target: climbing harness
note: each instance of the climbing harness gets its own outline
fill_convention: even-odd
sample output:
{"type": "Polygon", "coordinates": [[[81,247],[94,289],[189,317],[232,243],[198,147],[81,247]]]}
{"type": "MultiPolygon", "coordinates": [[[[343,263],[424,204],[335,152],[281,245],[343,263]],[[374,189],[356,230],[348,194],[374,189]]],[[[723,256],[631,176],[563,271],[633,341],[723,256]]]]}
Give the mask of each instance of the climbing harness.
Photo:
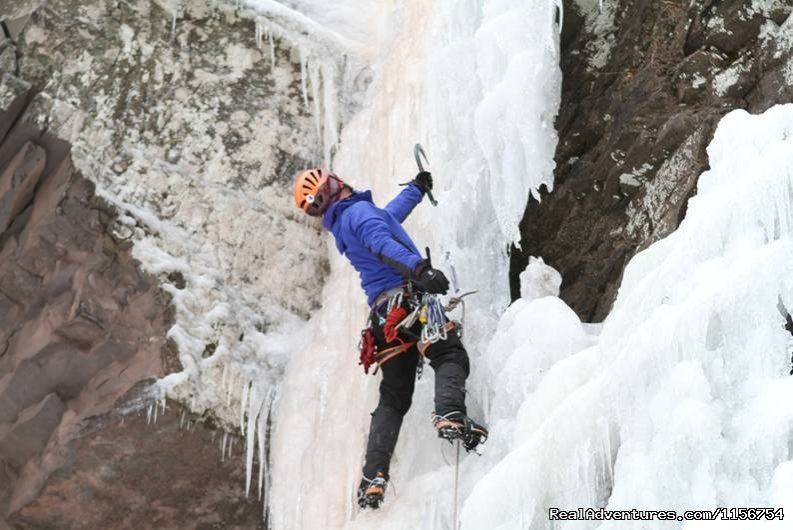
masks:
{"type": "MultiPolygon", "coordinates": [[[[366,374],[373,363],[377,363],[378,367],[394,357],[416,346],[420,354],[416,369],[417,380],[421,378],[427,350],[434,343],[447,340],[450,332],[456,332],[461,339],[465,314],[465,297],[479,292],[475,290],[451,297],[447,305],[443,305],[440,295],[416,291],[412,282],[408,281],[405,285],[381,293],[375,300],[366,323],[359,346],[360,352],[360,362],[366,374]],[[381,330],[386,344],[396,344],[378,352],[373,330],[373,319],[377,319],[377,325],[381,330]],[[451,320],[445,315],[459,306],[463,307],[460,321],[451,320]],[[379,309],[385,305],[385,314],[380,314],[379,309]]],[[[460,292],[457,283],[456,272],[452,266],[455,292],[460,292]]],[[[431,252],[427,246],[427,264],[431,267],[431,252]]],[[[446,252],[446,259],[450,264],[450,255],[446,252]]],[[[376,367],[372,375],[377,373],[376,367]]]]}
{"type": "Polygon", "coordinates": [[[377,364],[373,376],[385,362],[415,346],[420,354],[416,370],[418,380],[422,376],[427,349],[434,343],[446,340],[451,332],[455,332],[462,337],[465,314],[465,297],[477,293],[477,290],[469,291],[457,296],[451,297],[446,305],[442,303],[439,295],[414,292],[408,285],[389,292],[387,298],[377,300],[361,333],[361,339],[359,343],[360,357],[359,363],[367,375],[372,364],[377,364]],[[375,318],[382,331],[385,342],[393,345],[378,352],[372,323],[375,318]],[[452,321],[445,315],[461,306],[461,319],[452,321]],[[386,309],[385,316],[380,315],[375,309],[384,305],[386,309]]]}

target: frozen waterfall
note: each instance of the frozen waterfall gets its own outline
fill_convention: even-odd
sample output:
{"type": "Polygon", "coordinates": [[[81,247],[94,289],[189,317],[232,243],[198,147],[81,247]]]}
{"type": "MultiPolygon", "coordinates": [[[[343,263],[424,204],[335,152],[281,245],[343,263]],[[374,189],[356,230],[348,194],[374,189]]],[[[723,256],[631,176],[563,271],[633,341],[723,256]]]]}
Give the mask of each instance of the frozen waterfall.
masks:
{"type": "MultiPolygon", "coordinates": [[[[515,241],[528,196],[553,187],[554,121],[560,97],[558,3],[544,0],[511,1],[442,0],[343,2],[247,0],[262,47],[272,34],[291,42],[300,52],[304,94],[311,93],[326,162],[356,188],[371,188],[380,205],[416,172],[411,149],[417,140],[426,148],[436,182],[437,209],[422,203],[406,224],[419,247],[429,246],[447,271],[453,267],[461,289],[481,290],[469,303],[464,340],[472,359],[468,406],[492,428],[485,456],[466,455],[460,463],[462,529],[625,528],[619,522],[549,521],[548,508],[666,509],[679,510],[771,505],[793,511],[793,473],[789,444],[793,415],[787,406],[793,396],[789,367],[792,338],[783,325],[793,299],[790,275],[793,177],[793,106],[777,107],[758,117],[735,111],[723,120],[709,149],[711,169],[703,175],[680,230],[636,256],[627,267],[618,300],[602,327],[582,323],[558,297],[558,275],[536,260],[525,275],[524,298],[509,306],[507,245],[515,241]],[[358,100],[361,111],[343,103],[358,100]]],[[[322,308],[304,325],[296,324],[249,345],[261,362],[246,364],[237,375],[224,373],[220,393],[239,406],[239,425],[247,437],[248,491],[265,495],[271,528],[453,528],[453,451],[438,440],[431,425],[432,373],[420,380],[395,453],[386,503],[378,512],[359,512],[355,498],[371,410],[376,406],[378,377],[365,376],[357,363],[356,344],[368,311],[354,271],[331,245],[326,246],[332,268],[322,295],[322,308]],[[269,420],[269,470],[263,466],[269,420]]],[[[642,521],[641,528],[714,528],[713,523],[642,521]]]]}

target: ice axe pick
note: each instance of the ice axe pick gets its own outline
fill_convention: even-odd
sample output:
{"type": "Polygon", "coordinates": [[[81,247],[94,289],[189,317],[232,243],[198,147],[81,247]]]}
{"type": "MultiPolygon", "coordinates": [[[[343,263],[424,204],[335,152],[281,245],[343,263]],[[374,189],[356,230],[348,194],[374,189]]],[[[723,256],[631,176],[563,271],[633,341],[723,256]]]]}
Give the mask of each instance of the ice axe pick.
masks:
{"type": "MultiPolygon", "coordinates": [[[[420,143],[416,143],[414,147],[414,154],[417,165],[420,172],[426,171],[422,162],[422,156],[427,165],[429,162],[427,157],[420,143]]],[[[427,195],[430,201],[433,206],[437,206],[438,203],[435,199],[431,191],[427,190],[427,195]]]]}

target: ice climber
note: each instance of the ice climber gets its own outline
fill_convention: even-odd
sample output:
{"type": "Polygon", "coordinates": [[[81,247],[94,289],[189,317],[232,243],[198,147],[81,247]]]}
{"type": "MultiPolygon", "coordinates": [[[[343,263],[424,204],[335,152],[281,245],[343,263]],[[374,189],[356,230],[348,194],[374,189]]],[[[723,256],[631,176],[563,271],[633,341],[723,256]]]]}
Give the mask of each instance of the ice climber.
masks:
{"type": "Polygon", "coordinates": [[[374,205],[370,191],[357,192],[335,175],[317,167],[300,173],[294,182],[294,195],[297,206],[309,215],[323,217],[323,227],[333,234],[338,250],[347,257],[358,272],[371,309],[369,326],[362,334],[361,362],[368,374],[369,363],[376,362],[382,372],[379,402],[372,415],[363,475],[358,491],[358,503],[363,508],[378,508],[382,502],[389,476],[389,466],[403,419],[411,405],[416,375],[426,357],[435,373],[435,409],[433,423],[440,437],[450,440],[459,440],[468,451],[473,450],[487,438],[487,430],[466,416],[465,381],[469,373],[469,358],[453,325],[440,311],[441,327],[448,330],[433,342],[421,340],[422,318],[414,317],[428,308],[420,304],[438,300],[426,294],[446,294],[449,283],[443,272],[432,267],[429,259],[424,259],[401,224],[432,187],[432,175],[425,171],[419,172],[406,188],[383,208],[374,205]]]}

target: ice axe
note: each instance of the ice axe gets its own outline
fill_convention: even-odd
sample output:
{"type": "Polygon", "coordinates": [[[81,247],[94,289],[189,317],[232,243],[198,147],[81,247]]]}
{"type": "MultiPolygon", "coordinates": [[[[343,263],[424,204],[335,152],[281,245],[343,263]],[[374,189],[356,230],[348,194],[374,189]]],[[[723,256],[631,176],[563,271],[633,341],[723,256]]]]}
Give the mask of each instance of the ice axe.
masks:
{"type": "MultiPolygon", "coordinates": [[[[430,164],[427,157],[420,143],[416,143],[414,147],[414,154],[417,165],[420,173],[421,172],[425,171],[421,159],[423,156],[425,163],[430,164]]],[[[438,203],[435,199],[431,191],[432,190],[428,190],[427,195],[430,201],[433,206],[437,206],[438,203]]]]}
{"type": "MultiPolygon", "coordinates": [[[[414,147],[414,154],[417,165],[420,172],[426,171],[422,162],[422,156],[426,164],[430,164],[427,157],[422,147],[419,143],[416,143],[414,147]]],[[[431,191],[429,189],[426,193],[430,201],[433,206],[437,206],[438,203],[435,199],[431,191]]],[[[409,183],[399,184],[402,185],[406,185],[409,183]]]]}

